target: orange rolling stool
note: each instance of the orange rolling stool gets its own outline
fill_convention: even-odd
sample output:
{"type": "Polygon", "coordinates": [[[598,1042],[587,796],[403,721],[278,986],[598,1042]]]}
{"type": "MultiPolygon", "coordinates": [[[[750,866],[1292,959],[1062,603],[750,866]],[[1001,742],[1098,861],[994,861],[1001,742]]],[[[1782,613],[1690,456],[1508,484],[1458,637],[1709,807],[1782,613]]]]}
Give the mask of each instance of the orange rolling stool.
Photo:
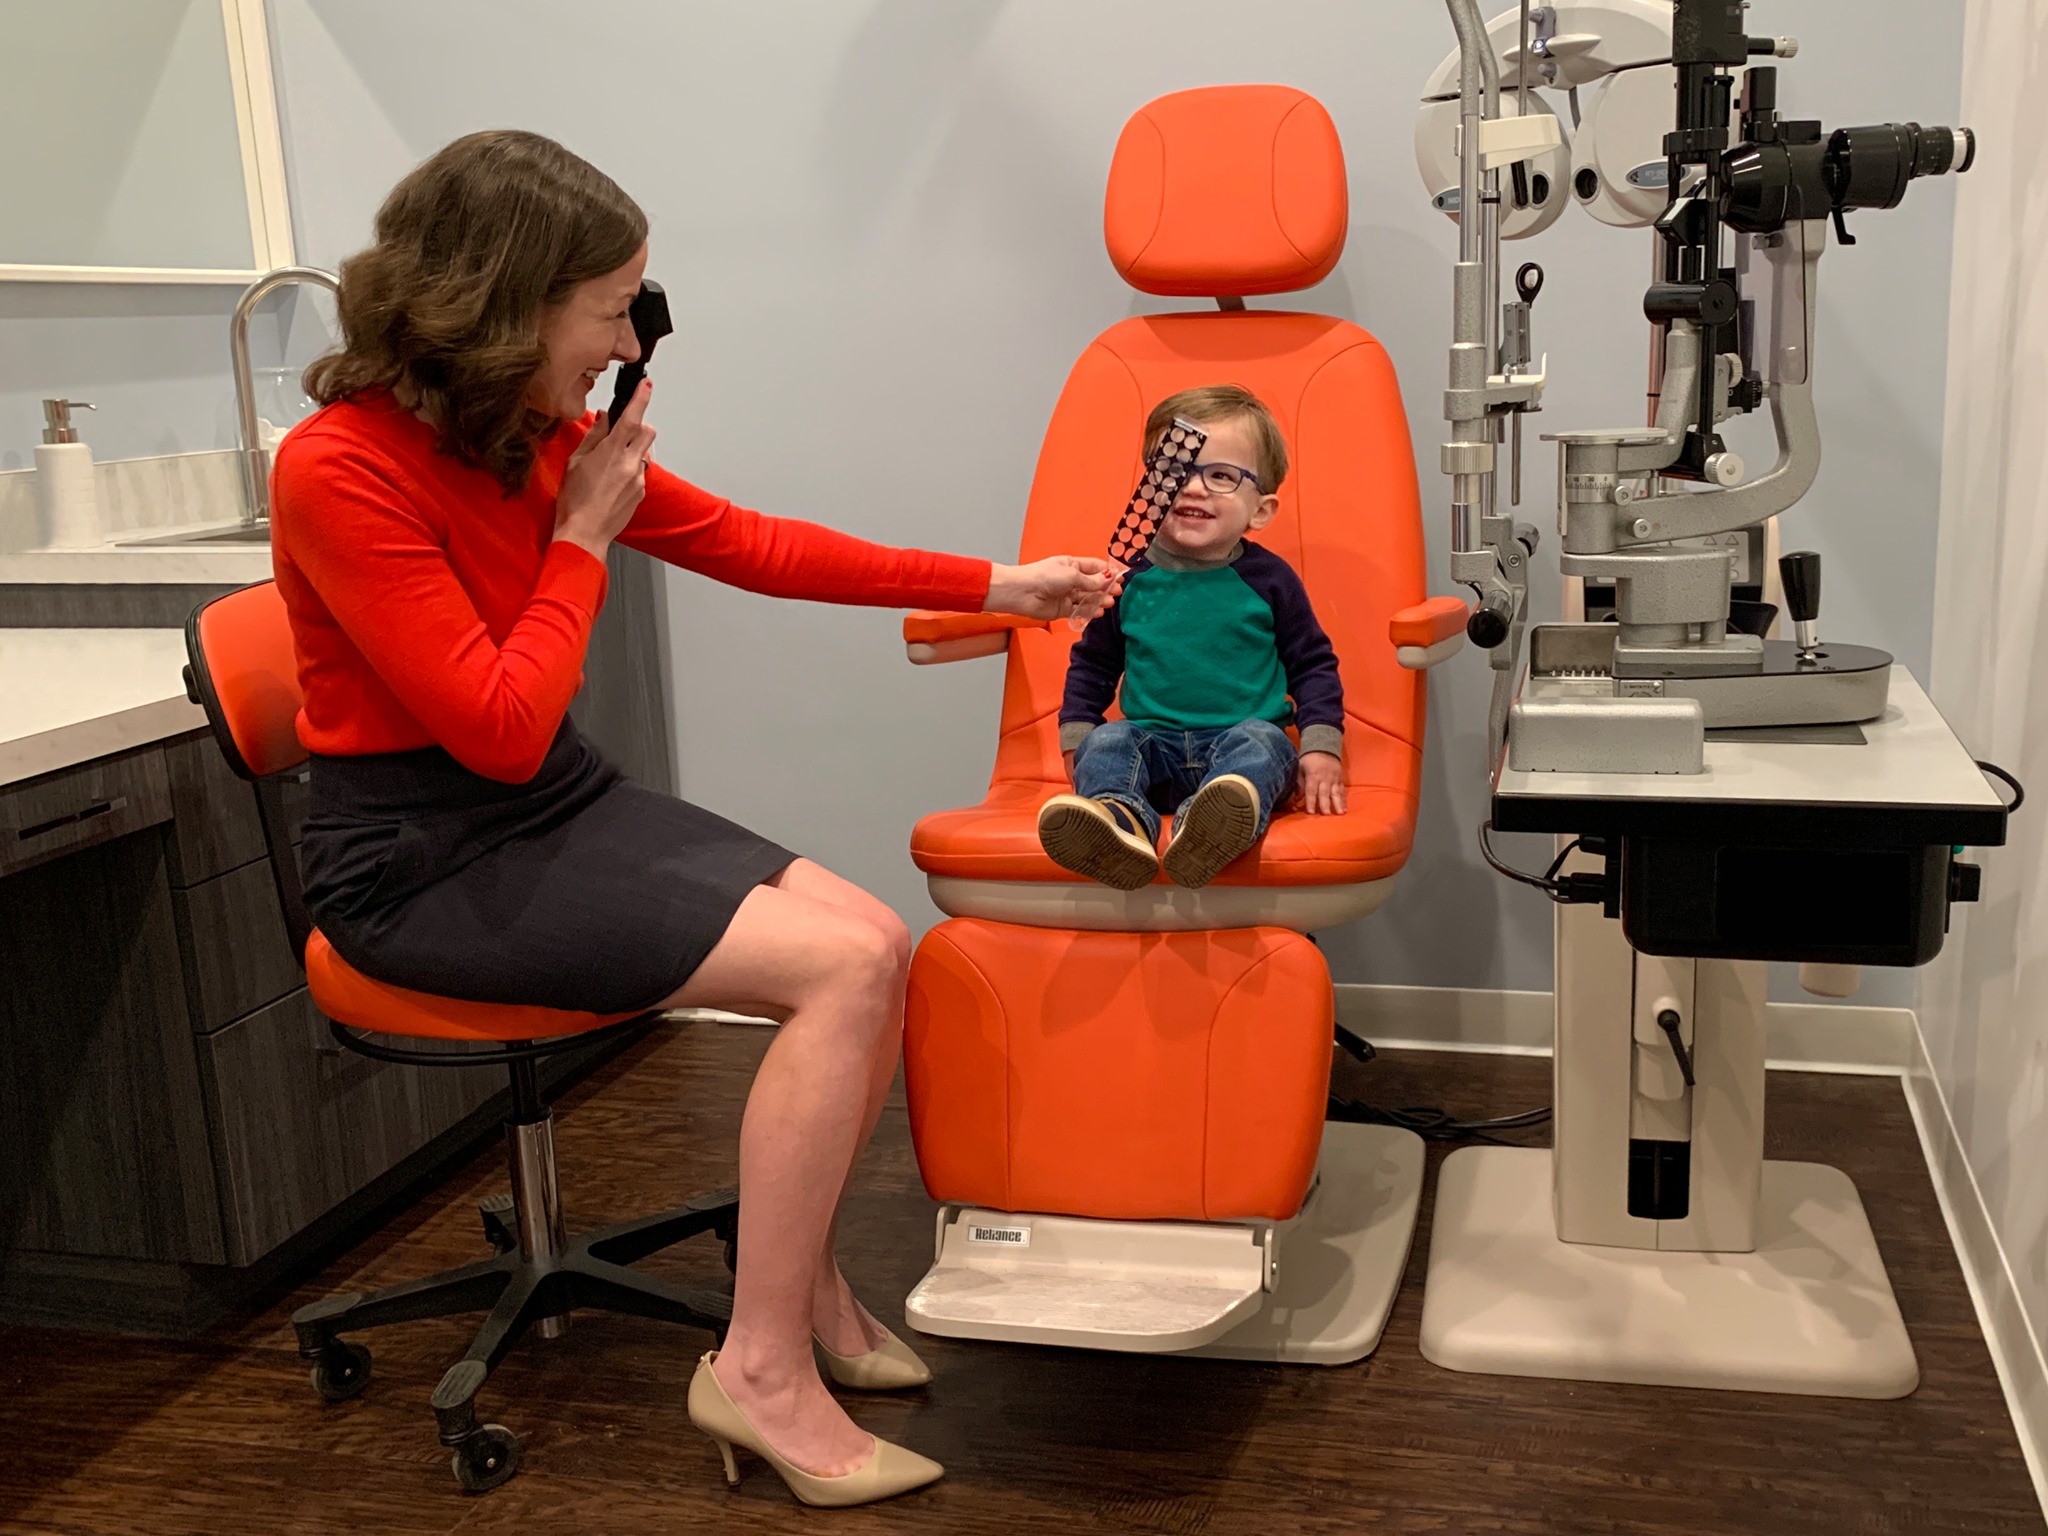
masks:
{"type": "Polygon", "coordinates": [[[512,1089],[507,1134],[512,1191],[481,1203],[484,1234],[497,1256],[372,1293],[335,1296],[300,1309],[292,1318],[302,1356],[311,1362],[314,1387],[331,1403],[357,1395],[370,1380],[371,1352],[340,1335],[397,1323],[481,1310],[489,1313],[465,1356],[447,1371],[430,1400],[459,1483],[475,1492],[497,1487],[517,1470],[520,1441],[502,1425],[478,1423],[474,1400],[498,1362],[530,1327],[544,1338],[559,1337],[573,1308],[593,1308],[675,1322],[722,1336],[731,1311],[729,1296],[677,1286],[628,1268],[636,1261],[701,1233],[722,1239],[731,1266],[738,1223],[737,1191],[718,1190],[671,1210],[571,1238],[565,1231],[548,1106],[536,1065],[544,1056],[599,1047],[644,1027],[654,1014],[606,1015],[453,1000],[383,984],[351,968],[309,922],[283,804],[281,783],[307,762],[294,725],[302,702],[286,609],[271,581],[205,603],[187,622],[188,683],[232,769],[255,787],[269,857],[289,936],[302,961],[311,995],[341,1046],[379,1060],[428,1067],[507,1066],[512,1089]],[[442,1041],[442,1049],[411,1049],[392,1040],[442,1041]]]}
{"type": "Polygon", "coordinates": [[[1158,882],[1130,893],[1079,880],[1046,858],[1035,830],[1039,806],[1068,787],[1056,721],[1074,629],[959,614],[916,614],[904,626],[913,662],[1008,654],[992,783],[980,804],[925,816],[911,850],[947,920],[929,932],[914,957],[906,1022],[906,1070],[912,1128],[927,1190],[941,1203],[935,1266],[906,1304],[911,1324],[930,1333],[1106,1348],[1338,1363],[1374,1348],[1405,1264],[1423,1173],[1421,1140],[1393,1127],[1325,1123],[1334,1026],[1332,980],[1308,932],[1363,917],[1387,900],[1414,841],[1427,698],[1420,671],[1456,650],[1467,611],[1458,600],[1428,602],[1412,438],[1387,352],[1358,325],[1324,315],[1246,307],[1246,297],[1303,289],[1330,274],[1346,240],[1347,200],[1342,150],[1329,115],[1312,97],[1283,86],[1229,86],[1173,93],[1143,107],[1125,127],[1109,173],[1104,235],[1119,274],[1146,293],[1215,299],[1215,310],[1129,317],[1098,336],[1072,368],[1047,428],[1025,517],[1021,559],[1103,546],[1139,474],[1141,431],[1151,404],[1192,385],[1240,383],[1275,410],[1293,461],[1277,517],[1255,536],[1298,571],[1338,655],[1345,699],[1345,813],[1277,815],[1262,841],[1200,891],[1158,882]]]}

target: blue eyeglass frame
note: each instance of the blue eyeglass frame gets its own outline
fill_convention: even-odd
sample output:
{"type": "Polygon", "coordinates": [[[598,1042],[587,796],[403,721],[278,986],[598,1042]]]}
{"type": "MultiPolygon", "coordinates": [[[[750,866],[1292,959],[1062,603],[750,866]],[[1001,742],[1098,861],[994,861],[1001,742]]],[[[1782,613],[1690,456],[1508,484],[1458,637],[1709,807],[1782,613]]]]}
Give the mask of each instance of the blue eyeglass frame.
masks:
{"type": "Polygon", "coordinates": [[[1212,485],[1207,485],[1206,471],[1212,468],[1221,468],[1231,470],[1250,482],[1263,495],[1263,486],[1256,473],[1243,467],[1223,461],[1213,461],[1209,463],[1198,463],[1192,467],[1192,473],[1202,477],[1207,488],[1220,494],[1234,494],[1235,486],[1228,491],[1219,491],[1212,485]]]}

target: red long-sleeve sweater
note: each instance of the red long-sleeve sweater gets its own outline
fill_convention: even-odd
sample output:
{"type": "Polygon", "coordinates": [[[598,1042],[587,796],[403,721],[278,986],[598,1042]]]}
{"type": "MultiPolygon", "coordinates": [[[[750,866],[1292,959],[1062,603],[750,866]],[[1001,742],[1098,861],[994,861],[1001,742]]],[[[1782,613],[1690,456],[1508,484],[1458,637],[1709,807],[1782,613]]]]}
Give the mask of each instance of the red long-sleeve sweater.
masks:
{"type": "MultiPolygon", "coordinates": [[[[606,590],[606,567],[577,545],[552,540],[557,495],[568,458],[588,423],[568,424],[544,444],[525,491],[508,499],[490,474],[435,451],[433,430],[385,395],[329,406],[296,428],[277,452],[272,492],[274,568],[292,626],[304,702],[297,729],[307,749],[332,756],[392,752],[438,744],[475,773],[504,782],[522,782],[535,774],[580,684],[588,637],[606,590]]],[[[650,463],[645,498],[618,542],[676,565],[758,593],[840,603],[978,611],[988,594],[989,561],[877,545],[808,522],[764,516],[715,497],[650,463]]]]}

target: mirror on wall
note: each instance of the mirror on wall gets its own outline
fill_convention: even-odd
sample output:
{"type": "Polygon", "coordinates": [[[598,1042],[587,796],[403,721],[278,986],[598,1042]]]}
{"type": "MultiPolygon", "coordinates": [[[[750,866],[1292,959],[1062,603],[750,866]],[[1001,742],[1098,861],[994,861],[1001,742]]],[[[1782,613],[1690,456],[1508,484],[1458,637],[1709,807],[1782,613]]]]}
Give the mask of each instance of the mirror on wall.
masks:
{"type": "Polygon", "coordinates": [[[0,280],[242,283],[293,258],[263,0],[0,0],[0,64],[8,79],[0,95],[0,186],[8,202],[0,222],[0,280]]]}

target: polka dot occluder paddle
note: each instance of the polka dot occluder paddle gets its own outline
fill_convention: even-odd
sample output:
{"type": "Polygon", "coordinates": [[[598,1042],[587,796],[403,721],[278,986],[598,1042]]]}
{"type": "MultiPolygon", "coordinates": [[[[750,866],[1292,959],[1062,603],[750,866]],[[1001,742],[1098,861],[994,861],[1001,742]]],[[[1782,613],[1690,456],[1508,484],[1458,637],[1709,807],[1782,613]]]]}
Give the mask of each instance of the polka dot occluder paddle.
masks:
{"type": "Polygon", "coordinates": [[[1175,418],[1146,462],[1144,472],[1108,544],[1110,558],[1127,565],[1146,552],[1175,499],[1194,471],[1195,462],[1206,441],[1206,431],[1182,418],[1175,418]]]}

